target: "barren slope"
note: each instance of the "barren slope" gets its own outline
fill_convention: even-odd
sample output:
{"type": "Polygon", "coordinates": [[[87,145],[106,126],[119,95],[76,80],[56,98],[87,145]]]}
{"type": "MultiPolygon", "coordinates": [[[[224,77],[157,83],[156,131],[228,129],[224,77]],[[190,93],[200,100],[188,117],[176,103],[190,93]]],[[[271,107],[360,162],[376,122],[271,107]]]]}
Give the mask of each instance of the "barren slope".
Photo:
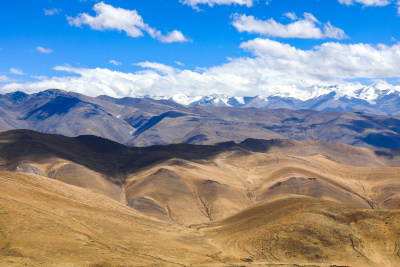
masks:
{"type": "Polygon", "coordinates": [[[98,137],[86,136],[72,138],[20,130],[0,133],[0,162],[2,170],[0,176],[0,265],[87,265],[99,263],[109,263],[113,265],[232,265],[255,264],[271,266],[283,265],[352,266],[398,266],[400,262],[399,244],[400,174],[399,153],[395,150],[375,150],[319,141],[265,140],[249,139],[239,144],[225,143],[214,146],[174,145],[143,148],[127,147],[98,137]]]}
{"type": "Polygon", "coordinates": [[[87,190],[35,175],[11,172],[0,172],[0,266],[213,266],[252,265],[271,266],[331,266],[335,264],[343,266],[398,266],[400,260],[399,241],[400,211],[379,211],[360,209],[337,203],[313,198],[290,196],[270,200],[245,210],[231,217],[209,224],[195,225],[188,228],[148,218],[118,202],[87,190]]]}
{"type": "Polygon", "coordinates": [[[396,209],[400,207],[400,168],[392,166],[399,166],[399,157],[397,151],[389,150],[373,151],[369,149],[318,141],[266,140],[248,139],[240,144],[228,143],[215,146],[175,145],[141,148],[130,148],[104,139],[88,136],[70,138],[27,131],[11,131],[0,134],[0,153],[3,169],[37,174],[85,188],[109,197],[148,215],[170,222],[180,223],[188,225],[221,219],[262,201],[283,194],[295,194],[336,201],[363,208],[386,209],[396,209]]]}
{"type": "Polygon", "coordinates": [[[213,253],[209,245],[200,240],[197,233],[192,230],[151,220],[126,206],[110,199],[83,189],[31,174],[20,174],[12,172],[0,172],[0,265],[5,266],[13,265],[46,266],[103,264],[122,265],[164,265],[179,266],[186,264],[216,262],[206,255],[213,253]]]}
{"type": "Polygon", "coordinates": [[[302,266],[313,263],[317,266],[398,266],[400,262],[400,235],[398,230],[400,226],[400,211],[378,211],[356,209],[339,203],[303,197],[294,197],[288,198],[279,198],[257,205],[227,219],[208,225],[196,226],[214,246],[221,250],[225,257],[239,257],[260,263],[295,263],[302,266]]]}
{"type": "Polygon", "coordinates": [[[400,167],[356,167],[339,163],[322,155],[299,156],[285,155],[277,153],[261,153],[242,151],[229,151],[220,154],[211,160],[201,162],[191,162],[180,159],[170,160],[133,174],[128,178],[125,190],[128,205],[146,214],[180,223],[189,224],[217,220],[236,213],[252,205],[278,196],[293,195],[305,196],[334,201],[361,208],[380,209],[400,209],[400,167]]]}

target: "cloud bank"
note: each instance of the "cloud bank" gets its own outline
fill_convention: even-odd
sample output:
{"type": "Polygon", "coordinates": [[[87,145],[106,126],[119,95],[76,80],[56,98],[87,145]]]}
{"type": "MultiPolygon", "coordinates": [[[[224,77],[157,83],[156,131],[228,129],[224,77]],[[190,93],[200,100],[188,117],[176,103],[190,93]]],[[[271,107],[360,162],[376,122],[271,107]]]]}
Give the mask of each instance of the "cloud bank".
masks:
{"type": "MultiPolygon", "coordinates": [[[[53,88],[64,89],[94,96],[104,94],[116,97],[149,95],[156,96],[172,95],[182,93],[190,96],[207,95],[215,92],[238,96],[251,96],[258,95],[267,96],[276,95],[296,97],[302,99],[308,99],[322,93],[329,93],[330,86],[335,86],[336,90],[342,91],[349,95],[363,87],[363,84],[346,82],[350,79],[360,78],[379,79],[400,77],[400,43],[389,46],[380,44],[376,46],[365,44],[342,44],[334,42],[328,42],[309,50],[298,49],[288,44],[268,39],[257,38],[241,44],[241,48],[253,55],[234,59],[222,65],[198,71],[176,68],[155,62],[145,62],[135,63],[144,69],[133,73],[127,73],[101,68],[75,68],[68,66],[56,66],[55,70],[72,74],[61,77],[44,78],[38,81],[23,83],[14,82],[0,86],[1,91],[6,92],[17,90],[32,92],[53,88]]],[[[385,84],[389,88],[400,88],[385,84]]]]}
{"type": "Polygon", "coordinates": [[[75,17],[67,16],[68,23],[72,26],[80,27],[83,25],[88,25],[91,29],[101,31],[109,30],[124,31],[127,36],[136,38],[144,35],[143,32],[147,32],[151,37],[165,43],[182,42],[187,42],[188,40],[183,34],[182,32],[175,30],[164,35],[159,31],[151,27],[143,21],[143,19],[136,10],[129,10],[121,8],[116,8],[103,2],[101,2],[94,5],[93,9],[96,13],[96,16],[92,16],[86,13],[81,13],[75,17]]]}

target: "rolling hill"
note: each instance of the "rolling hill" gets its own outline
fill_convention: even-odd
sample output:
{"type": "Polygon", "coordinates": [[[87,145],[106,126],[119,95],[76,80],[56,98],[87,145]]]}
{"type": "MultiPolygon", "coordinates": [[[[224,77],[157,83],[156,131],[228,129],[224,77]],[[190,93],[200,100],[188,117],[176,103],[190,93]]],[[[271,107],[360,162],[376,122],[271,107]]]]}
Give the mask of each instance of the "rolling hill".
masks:
{"type": "Polygon", "coordinates": [[[0,132],[1,186],[0,213],[0,264],[5,265],[130,265],[167,265],[220,266],[257,264],[267,266],[397,266],[400,261],[400,238],[397,231],[400,221],[400,157],[397,150],[363,148],[320,141],[270,140],[248,139],[240,143],[229,142],[210,146],[183,144],[145,147],[127,147],[112,141],[93,136],[67,137],[24,130],[0,132]]]}

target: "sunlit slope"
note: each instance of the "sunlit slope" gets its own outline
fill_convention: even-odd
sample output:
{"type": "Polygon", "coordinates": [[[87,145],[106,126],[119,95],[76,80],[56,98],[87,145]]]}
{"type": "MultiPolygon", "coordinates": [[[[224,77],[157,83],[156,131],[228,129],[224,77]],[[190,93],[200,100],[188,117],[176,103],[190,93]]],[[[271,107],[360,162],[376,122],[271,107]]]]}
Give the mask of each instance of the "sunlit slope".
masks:
{"type": "Polygon", "coordinates": [[[206,256],[214,250],[193,230],[160,222],[149,219],[130,208],[118,202],[87,190],[31,174],[22,174],[10,172],[0,172],[0,265],[58,266],[62,265],[69,266],[87,266],[91,264],[132,265],[136,266],[163,265],[178,266],[201,263],[206,264],[216,261],[206,256]]]}
{"type": "Polygon", "coordinates": [[[226,218],[211,223],[194,225],[185,227],[148,217],[114,200],[88,190],[31,174],[8,172],[0,172],[0,266],[202,266],[335,266],[397,266],[400,262],[399,242],[400,212],[362,209],[332,201],[288,194],[269,199],[226,218]]]}
{"type": "Polygon", "coordinates": [[[128,177],[125,192],[128,205],[144,213],[164,220],[187,224],[201,223],[218,220],[234,214],[257,203],[277,197],[283,197],[295,195],[310,197],[338,202],[358,208],[373,209],[400,209],[400,167],[356,167],[338,163],[333,160],[322,155],[302,156],[286,155],[275,153],[260,153],[244,151],[231,151],[222,153],[211,160],[200,162],[191,162],[180,159],[170,160],[156,165],[128,177]]]}
{"type": "Polygon", "coordinates": [[[354,208],[340,203],[306,197],[293,196],[264,202],[226,219],[207,225],[196,226],[214,246],[221,250],[226,259],[237,257],[258,263],[267,265],[273,263],[295,263],[299,266],[336,266],[400,266],[400,234],[398,230],[400,226],[400,211],[377,211],[354,208]]]}

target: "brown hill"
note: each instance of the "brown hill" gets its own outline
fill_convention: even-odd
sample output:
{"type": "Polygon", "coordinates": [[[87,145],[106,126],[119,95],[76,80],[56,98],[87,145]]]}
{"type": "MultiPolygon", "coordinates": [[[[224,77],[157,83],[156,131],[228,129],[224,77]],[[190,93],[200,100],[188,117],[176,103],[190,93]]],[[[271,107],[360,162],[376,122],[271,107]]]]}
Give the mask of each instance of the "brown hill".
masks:
{"type": "Polygon", "coordinates": [[[216,261],[206,256],[214,252],[205,241],[200,240],[196,231],[182,227],[172,225],[149,219],[123,204],[87,190],[32,174],[21,174],[13,172],[0,172],[0,186],[1,190],[0,205],[0,266],[22,266],[20,265],[37,266],[137,266],[161,265],[180,266],[196,263],[205,264],[216,261]]]}
{"type": "Polygon", "coordinates": [[[399,241],[400,211],[381,211],[361,209],[339,203],[313,198],[286,195],[249,208],[233,216],[214,223],[194,226],[189,228],[152,219],[118,202],[90,191],[36,175],[11,172],[0,172],[0,208],[0,266],[190,266],[230,266],[234,265],[291,266],[398,266],[400,260],[399,241]]]}
{"type": "Polygon", "coordinates": [[[392,166],[399,166],[400,158],[394,150],[373,150],[319,141],[265,140],[248,139],[240,144],[226,143],[214,146],[179,145],[157,146],[145,148],[126,147],[112,141],[90,136],[71,138],[21,130],[0,133],[0,153],[3,169],[37,174],[85,188],[109,197],[149,215],[178,223],[188,224],[201,223],[224,218],[252,205],[282,194],[295,194],[336,201],[364,208],[389,209],[398,209],[400,204],[400,168],[392,166]]]}
{"type": "Polygon", "coordinates": [[[196,227],[216,246],[227,259],[231,257],[239,257],[262,264],[275,263],[297,263],[300,267],[312,263],[316,266],[398,266],[400,261],[400,250],[398,245],[399,239],[400,211],[378,211],[356,209],[342,204],[305,197],[285,197],[262,203],[224,220],[209,225],[196,227]]]}
{"type": "MultiPolygon", "coordinates": [[[[217,220],[233,214],[256,203],[271,199],[281,195],[291,194],[329,200],[334,201],[361,208],[384,209],[400,209],[400,167],[356,167],[338,163],[323,155],[300,156],[286,155],[275,153],[259,153],[244,151],[230,151],[221,153],[216,157],[206,162],[199,163],[182,160],[170,160],[130,175],[126,182],[125,192],[128,204],[135,208],[143,201],[151,202],[153,206],[148,206],[145,210],[138,208],[147,214],[157,212],[162,216],[168,216],[172,221],[187,224],[217,220]]],[[[372,164],[384,164],[377,161],[372,164]]]]}
{"type": "Polygon", "coordinates": [[[359,266],[397,266],[400,262],[398,229],[400,220],[400,158],[396,150],[374,150],[318,141],[264,140],[249,139],[239,144],[225,143],[213,146],[179,145],[157,146],[145,148],[126,147],[105,139],[89,136],[71,138],[22,130],[0,133],[0,158],[3,171],[0,175],[0,227],[0,264],[57,265],[84,265],[99,263],[108,263],[114,265],[204,265],[257,264],[274,266],[278,264],[330,266],[336,265],[359,266]]]}

